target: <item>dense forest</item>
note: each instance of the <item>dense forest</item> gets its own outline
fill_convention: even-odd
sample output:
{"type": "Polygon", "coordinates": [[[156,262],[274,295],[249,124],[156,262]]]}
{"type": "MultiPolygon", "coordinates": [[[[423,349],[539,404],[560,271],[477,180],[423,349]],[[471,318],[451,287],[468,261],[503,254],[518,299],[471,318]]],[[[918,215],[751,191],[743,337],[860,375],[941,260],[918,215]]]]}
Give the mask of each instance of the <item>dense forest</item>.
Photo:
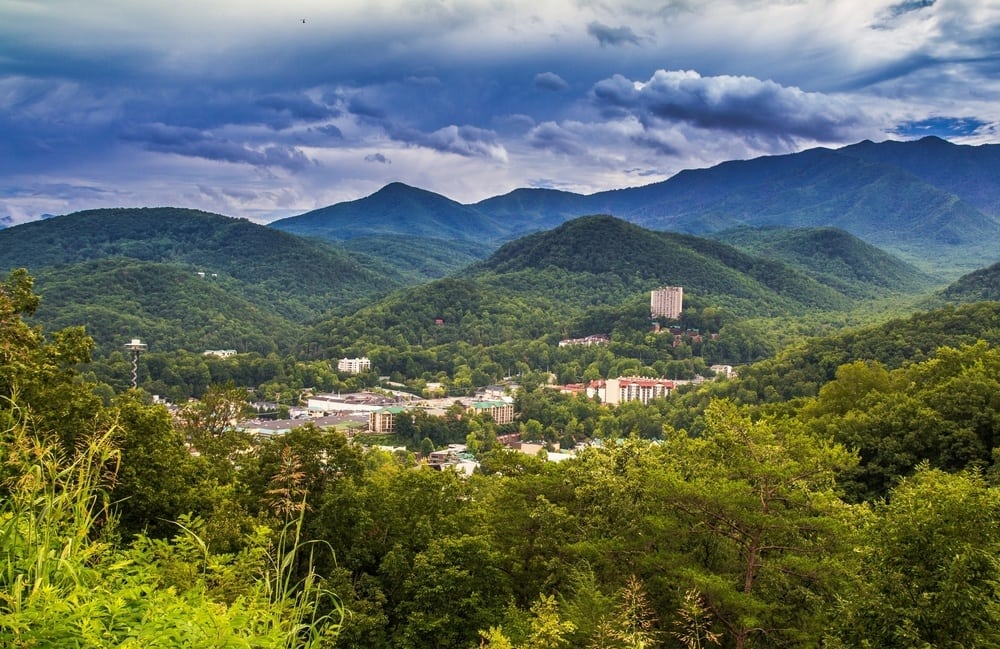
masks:
{"type": "MultiPolygon", "coordinates": [[[[40,306],[30,275],[15,270],[0,285],[0,419],[3,423],[0,632],[4,646],[381,647],[982,647],[1000,644],[1000,474],[995,469],[1000,439],[1000,302],[951,306],[800,342],[741,370],[739,378],[695,384],[647,406],[633,402],[614,408],[546,388],[546,362],[566,374],[605,375],[650,367],[630,353],[652,353],[661,341],[644,331],[634,342],[597,349],[560,348],[542,339],[514,343],[510,359],[477,356],[485,347],[434,327],[395,334],[411,352],[376,351],[373,362],[454,374],[471,386],[509,362],[523,370],[516,423],[504,428],[481,416],[413,417],[397,434],[398,451],[365,446],[337,431],[305,424],[283,436],[253,440],[233,424],[247,403],[245,386],[280,380],[359,386],[373,377],[342,377],[321,363],[260,354],[223,359],[147,354],[144,380],[190,361],[198,397],[172,413],[123,381],[126,359],[93,361],[94,343],[81,326],[47,330],[26,321],[40,306]],[[479,471],[469,476],[420,464],[413,450],[462,440],[479,457],[479,471]],[[554,447],[580,446],[574,457],[555,463],[504,448],[497,437],[515,431],[554,447]],[[421,350],[420,335],[440,338],[421,350]]],[[[432,315],[450,323],[489,308],[467,280],[453,280],[436,304],[411,291],[410,305],[427,313],[377,327],[382,334],[432,315]]],[[[703,372],[705,360],[689,347],[677,360],[665,350],[645,358],[703,372]]],[[[626,303],[592,316],[622,327],[645,305],[626,303]]],[[[512,332],[531,332],[531,304],[511,296],[528,320],[509,323],[512,332]]],[[[710,323],[714,307],[696,302],[691,317],[710,323]]]]}

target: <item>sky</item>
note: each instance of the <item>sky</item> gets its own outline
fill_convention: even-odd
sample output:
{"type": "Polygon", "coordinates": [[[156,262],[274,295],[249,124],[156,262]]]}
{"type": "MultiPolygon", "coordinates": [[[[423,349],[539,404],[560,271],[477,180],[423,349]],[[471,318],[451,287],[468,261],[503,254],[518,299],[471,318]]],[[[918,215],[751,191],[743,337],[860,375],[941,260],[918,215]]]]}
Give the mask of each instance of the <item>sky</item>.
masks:
{"type": "Polygon", "coordinates": [[[586,193],[661,181],[684,169],[826,146],[937,135],[964,145],[1000,142],[1000,0],[169,0],[0,0],[0,222],[7,225],[98,207],[176,206],[201,209],[262,223],[370,194],[397,180],[468,204],[522,187],[543,187],[586,193]]]}

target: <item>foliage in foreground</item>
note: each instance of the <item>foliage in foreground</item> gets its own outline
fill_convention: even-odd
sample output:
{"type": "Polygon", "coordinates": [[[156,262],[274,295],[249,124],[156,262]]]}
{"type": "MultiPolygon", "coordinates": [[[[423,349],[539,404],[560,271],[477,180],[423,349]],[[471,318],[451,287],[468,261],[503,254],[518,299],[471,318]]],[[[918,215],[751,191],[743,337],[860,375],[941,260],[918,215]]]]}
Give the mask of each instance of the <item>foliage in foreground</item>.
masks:
{"type": "Polygon", "coordinates": [[[326,595],[311,573],[300,585],[288,582],[289,566],[298,548],[272,547],[268,530],[260,530],[237,555],[221,556],[209,552],[198,536],[198,521],[182,521],[172,542],[141,536],[128,545],[115,541],[115,516],[107,497],[106,484],[114,479],[120,456],[112,443],[113,429],[84,443],[70,458],[60,453],[57,446],[29,435],[27,426],[17,424],[4,432],[3,462],[9,476],[0,511],[0,645],[11,647],[316,647],[337,628],[317,613],[321,597],[326,595]]]}
{"type": "Polygon", "coordinates": [[[412,457],[363,447],[313,425],[252,445],[229,425],[233,390],[215,389],[173,423],[162,408],[144,403],[136,390],[103,404],[73,370],[72,359],[87,355],[84,337],[57,334],[50,343],[18,319],[34,303],[24,276],[0,284],[0,375],[4,489],[0,501],[0,642],[13,646],[400,647],[406,649],[460,648],[643,647],[930,648],[1000,645],[1000,511],[996,470],[982,454],[995,451],[1000,434],[997,350],[987,342],[939,350],[923,361],[889,369],[870,362],[844,365],[813,399],[745,406],[724,398],[711,386],[703,403],[682,398],[610,409],[578,398],[529,393],[520,396],[525,429],[560,438],[581,433],[603,441],[561,464],[484,444],[482,471],[470,477],[414,465],[412,457]],[[864,470],[891,470],[877,498],[845,498],[845,487],[864,470]],[[966,451],[970,466],[944,465],[942,453],[931,451],[923,464],[881,464],[872,458],[920,459],[933,445],[966,451]],[[934,430],[897,415],[894,404],[915,405],[934,430]],[[692,405],[698,429],[680,427],[677,408],[692,405]],[[901,454],[872,455],[880,440],[901,454]],[[202,455],[193,458],[184,445],[193,441],[202,455]]]}

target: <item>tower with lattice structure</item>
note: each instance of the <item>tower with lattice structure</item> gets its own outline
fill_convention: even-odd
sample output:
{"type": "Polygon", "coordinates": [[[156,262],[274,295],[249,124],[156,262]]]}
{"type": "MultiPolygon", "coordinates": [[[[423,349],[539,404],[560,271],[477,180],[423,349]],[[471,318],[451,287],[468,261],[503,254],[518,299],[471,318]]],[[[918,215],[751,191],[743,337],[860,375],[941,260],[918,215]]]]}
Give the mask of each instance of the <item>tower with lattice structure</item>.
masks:
{"type": "Polygon", "coordinates": [[[132,362],[131,382],[133,388],[137,388],[137,381],[138,361],[139,355],[147,349],[147,345],[143,343],[137,338],[133,338],[130,342],[125,345],[125,348],[131,352],[132,362]]]}

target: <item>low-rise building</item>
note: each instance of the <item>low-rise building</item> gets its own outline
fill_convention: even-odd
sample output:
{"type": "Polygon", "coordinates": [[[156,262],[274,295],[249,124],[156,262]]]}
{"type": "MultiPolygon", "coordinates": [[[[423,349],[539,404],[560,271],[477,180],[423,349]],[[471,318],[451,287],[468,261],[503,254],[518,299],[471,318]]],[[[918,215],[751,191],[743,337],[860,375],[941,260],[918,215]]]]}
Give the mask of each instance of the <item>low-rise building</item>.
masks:
{"type": "Polygon", "coordinates": [[[447,411],[456,404],[462,407],[465,413],[472,414],[486,413],[499,425],[512,424],[515,415],[513,401],[509,398],[500,400],[488,401],[476,401],[466,404],[460,401],[444,399],[416,401],[406,406],[402,406],[397,404],[380,407],[369,412],[369,431],[375,433],[390,433],[395,431],[396,418],[406,412],[417,409],[421,409],[434,416],[444,416],[447,411]]]}
{"type": "Polygon", "coordinates": [[[203,353],[204,356],[211,356],[221,358],[228,358],[236,355],[237,351],[234,349],[224,349],[220,350],[205,350],[203,353]]]}
{"type": "Polygon", "coordinates": [[[400,406],[392,406],[379,409],[368,413],[368,432],[379,434],[388,434],[394,432],[395,428],[396,417],[406,411],[407,409],[400,406]]]}
{"type": "Polygon", "coordinates": [[[342,358],[338,360],[337,369],[340,372],[355,374],[372,370],[370,358],[364,357],[358,358],[342,358]]]}
{"type": "Polygon", "coordinates": [[[367,413],[389,406],[398,405],[398,399],[370,392],[361,392],[343,395],[331,394],[319,394],[308,397],[307,402],[307,408],[312,413],[321,413],[326,414],[360,412],[367,413]]]}
{"type": "Polygon", "coordinates": [[[610,336],[603,334],[595,334],[581,338],[567,339],[559,340],[558,347],[573,346],[581,346],[608,345],[610,342],[610,336]]]}
{"type": "Polygon", "coordinates": [[[736,375],[733,366],[731,365],[716,364],[709,367],[709,369],[715,373],[716,377],[732,378],[736,375]]]}

